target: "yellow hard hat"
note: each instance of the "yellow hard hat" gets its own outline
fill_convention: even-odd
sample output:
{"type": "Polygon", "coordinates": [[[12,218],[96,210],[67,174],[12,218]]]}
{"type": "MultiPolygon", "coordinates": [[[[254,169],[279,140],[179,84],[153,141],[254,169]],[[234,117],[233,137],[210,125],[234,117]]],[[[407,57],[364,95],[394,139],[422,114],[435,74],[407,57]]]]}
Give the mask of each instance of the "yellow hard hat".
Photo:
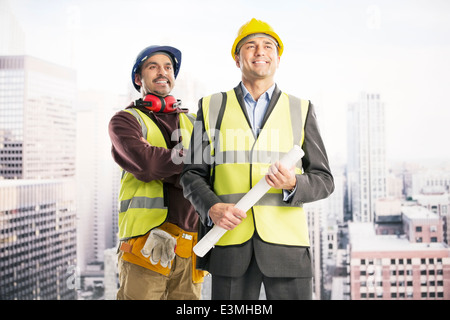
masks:
{"type": "Polygon", "coordinates": [[[282,42],[278,35],[274,31],[272,27],[267,23],[257,19],[253,18],[252,20],[246,23],[239,29],[237,37],[233,45],[231,52],[233,61],[236,53],[236,48],[240,41],[249,35],[259,33],[266,34],[274,38],[278,43],[278,53],[280,57],[283,52],[284,47],[282,42]]]}

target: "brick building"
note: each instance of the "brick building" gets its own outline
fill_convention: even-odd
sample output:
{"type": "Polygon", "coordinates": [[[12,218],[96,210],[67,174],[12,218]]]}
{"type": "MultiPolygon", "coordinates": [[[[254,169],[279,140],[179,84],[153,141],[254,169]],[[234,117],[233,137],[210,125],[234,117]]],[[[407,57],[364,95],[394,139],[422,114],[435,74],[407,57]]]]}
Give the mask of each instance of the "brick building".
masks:
{"type": "Polygon", "coordinates": [[[442,242],[442,220],[434,213],[422,207],[416,206],[402,207],[401,222],[403,233],[386,235],[376,234],[374,223],[349,223],[350,251],[350,266],[351,300],[379,299],[385,300],[398,299],[440,299],[445,300],[450,299],[450,250],[446,244],[442,242]]]}

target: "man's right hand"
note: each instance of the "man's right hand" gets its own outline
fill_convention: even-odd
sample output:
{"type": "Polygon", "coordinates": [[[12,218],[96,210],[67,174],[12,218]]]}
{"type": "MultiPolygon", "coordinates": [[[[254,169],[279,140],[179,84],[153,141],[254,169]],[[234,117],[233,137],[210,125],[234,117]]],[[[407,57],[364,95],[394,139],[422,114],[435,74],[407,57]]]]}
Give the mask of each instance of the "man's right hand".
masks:
{"type": "Polygon", "coordinates": [[[245,212],[237,208],[236,208],[234,204],[224,203],[217,203],[211,207],[209,211],[209,215],[215,225],[227,230],[231,230],[241,223],[243,219],[247,217],[245,212]]]}

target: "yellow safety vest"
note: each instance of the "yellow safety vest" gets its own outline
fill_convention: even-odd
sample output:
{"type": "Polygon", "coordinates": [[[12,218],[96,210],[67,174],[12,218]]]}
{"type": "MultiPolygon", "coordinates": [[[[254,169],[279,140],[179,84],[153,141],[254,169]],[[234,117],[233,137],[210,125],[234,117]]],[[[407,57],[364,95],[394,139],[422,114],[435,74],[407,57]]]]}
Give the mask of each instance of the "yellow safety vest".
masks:
{"type": "MultiPolygon", "coordinates": [[[[234,90],[230,90],[224,95],[220,93],[203,98],[202,105],[205,129],[208,134],[211,146],[211,155],[215,161],[211,172],[214,176],[213,188],[216,194],[226,203],[235,203],[263,178],[271,164],[282,158],[295,144],[302,145],[304,140],[304,126],[309,106],[309,100],[301,100],[293,96],[282,93],[258,136],[255,136],[242,110],[234,90]],[[227,99],[220,127],[220,134],[216,129],[223,99],[227,99]]],[[[249,240],[256,230],[261,238],[265,241],[271,243],[296,246],[309,246],[309,239],[307,218],[302,207],[295,207],[283,201],[282,190],[271,188],[247,213],[247,218],[233,230],[227,232],[216,245],[220,246],[239,245],[249,240]]],[[[300,160],[295,169],[296,174],[302,174],[302,166],[300,160]]]]}
{"type": "MultiPolygon", "coordinates": [[[[154,180],[147,183],[137,179],[130,173],[124,170],[121,179],[121,186],[119,194],[119,215],[118,219],[119,227],[119,238],[123,240],[144,235],[152,229],[157,227],[163,224],[167,217],[168,208],[164,196],[164,189],[162,180],[154,180]]],[[[158,126],[146,115],[141,111],[134,108],[124,110],[135,116],[141,125],[142,129],[143,135],[152,146],[167,148],[166,142],[158,126]]],[[[189,146],[190,138],[192,133],[194,120],[193,115],[180,113],[179,116],[183,147],[187,149],[189,146]]]]}

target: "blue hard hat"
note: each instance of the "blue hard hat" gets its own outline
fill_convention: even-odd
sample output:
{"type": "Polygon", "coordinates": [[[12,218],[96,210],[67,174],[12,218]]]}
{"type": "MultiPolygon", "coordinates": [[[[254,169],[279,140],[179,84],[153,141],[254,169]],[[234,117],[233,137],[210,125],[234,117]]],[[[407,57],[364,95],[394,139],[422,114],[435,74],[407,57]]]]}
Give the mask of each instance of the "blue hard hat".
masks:
{"type": "Polygon", "coordinates": [[[169,46],[163,46],[153,45],[144,49],[139,53],[137,57],[134,65],[132,69],[132,73],[131,75],[133,84],[137,91],[140,91],[140,86],[135,83],[135,75],[139,69],[142,63],[154,53],[158,52],[162,52],[166,53],[171,57],[174,64],[174,73],[175,79],[179,72],[181,64],[181,51],[173,47],[169,46]]]}

